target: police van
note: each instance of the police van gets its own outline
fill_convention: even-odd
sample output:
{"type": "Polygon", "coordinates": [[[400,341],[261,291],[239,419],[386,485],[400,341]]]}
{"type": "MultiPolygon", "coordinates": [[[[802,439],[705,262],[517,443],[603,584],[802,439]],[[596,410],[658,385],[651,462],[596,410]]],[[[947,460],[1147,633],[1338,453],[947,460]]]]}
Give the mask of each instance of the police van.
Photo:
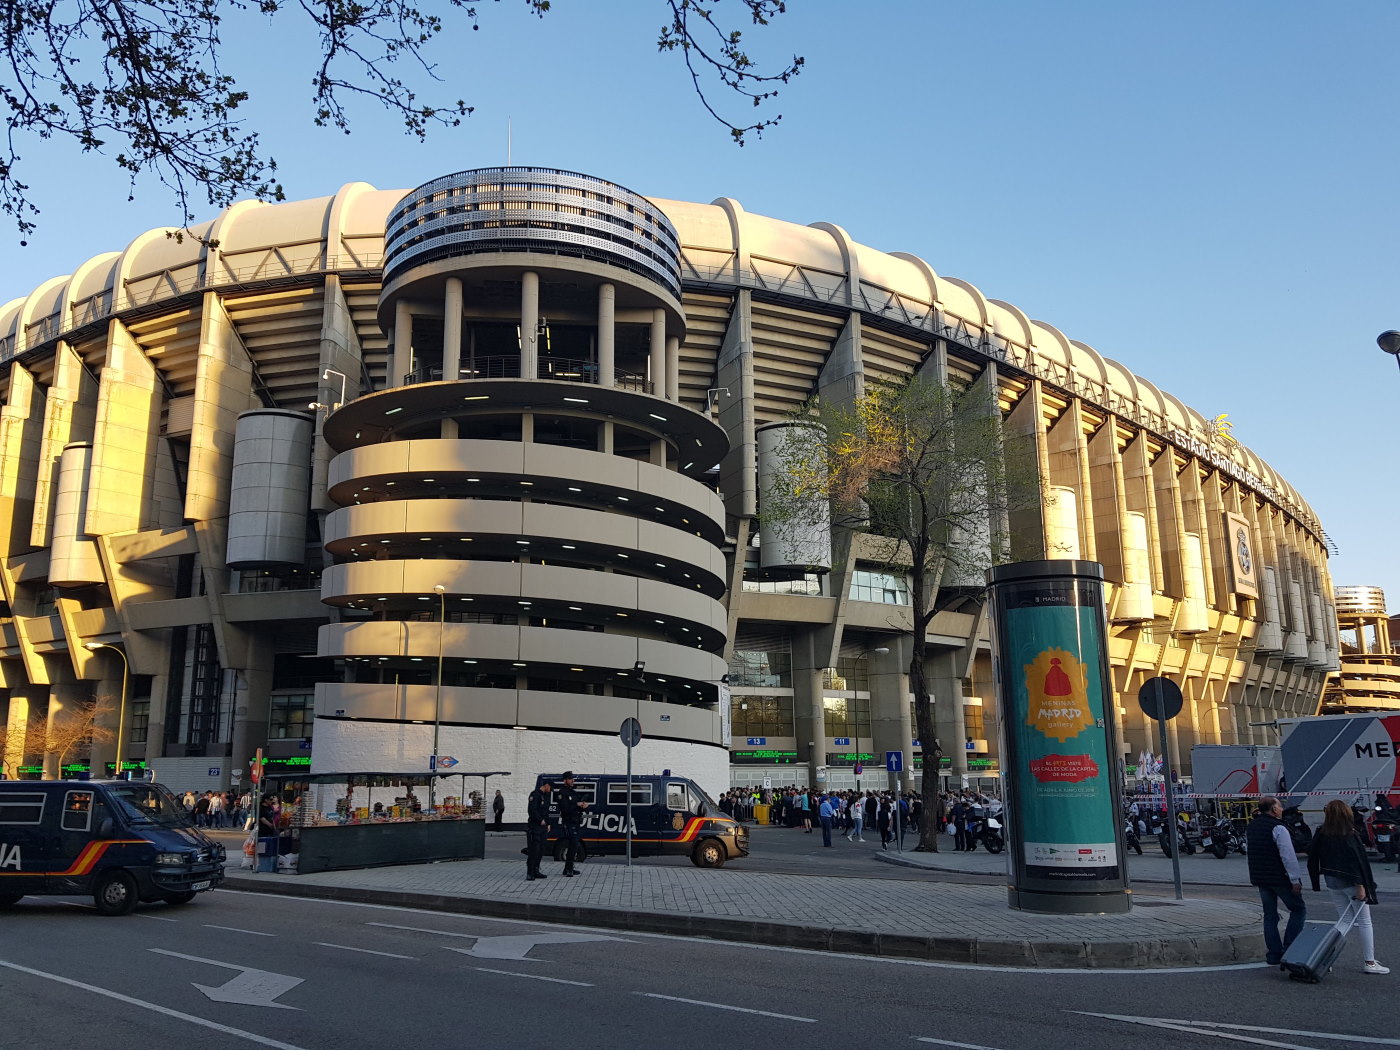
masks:
{"type": "MultiPolygon", "coordinates": [[[[749,852],[748,829],[724,813],[700,786],[688,778],[675,776],[635,775],[631,778],[632,799],[633,856],[688,856],[696,866],[716,868],[749,852]]],[[[626,849],[628,777],[624,774],[575,774],[573,788],[588,807],[583,813],[582,844],[587,855],[624,854],[626,849]]],[[[550,805],[551,843],[554,859],[564,861],[567,847],[556,802],[550,805]]],[[[563,785],[560,776],[541,774],[535,787],[549,779],[556,790],[563,785]]]]}
{"type": "Polygon", "coordinates": [[[99,914],[126,915],[140,902],[164,901],[173,905],[189,903],[199,893],[216,888],[222,880],[225,849],[191,824],[182,806],[159,784],[136,781],[0,781],[0,908],[10,907],[26,895],[92,895],[99,914]]]}

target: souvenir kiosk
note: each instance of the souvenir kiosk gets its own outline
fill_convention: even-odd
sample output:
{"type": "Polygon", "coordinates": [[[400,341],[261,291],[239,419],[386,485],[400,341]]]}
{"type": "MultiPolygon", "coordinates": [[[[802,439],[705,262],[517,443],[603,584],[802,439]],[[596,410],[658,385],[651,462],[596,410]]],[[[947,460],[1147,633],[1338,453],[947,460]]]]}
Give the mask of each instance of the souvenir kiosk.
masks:
{"type": "MultiPolygon", "coordinates": [[[[277,855],[296,854],[296,871],[301,874],[389,865],[484,858],[486,781],[492,776],[509,776],[509,772],[451,772],[437,773],[356,772],[268,775],[263,784],[263,797],[275,796],[279,803],[277,855]],[[468,791],[468,781],[481,777],[481,791],[468,791]]],[[[271,853],[270,845],[260,841],[259,854],[271,853]]]]}

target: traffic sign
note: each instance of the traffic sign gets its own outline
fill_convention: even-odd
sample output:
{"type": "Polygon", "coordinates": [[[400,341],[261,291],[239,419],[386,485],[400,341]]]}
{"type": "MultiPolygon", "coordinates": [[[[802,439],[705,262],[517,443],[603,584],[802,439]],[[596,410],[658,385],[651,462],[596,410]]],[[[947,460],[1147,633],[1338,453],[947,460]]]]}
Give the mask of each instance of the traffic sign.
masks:
{"type": "Polygon", "coordinates": [[[854,775],[858,777],[862,775],[863,771],[863,764],[858,762],[854,765],[854,775]]]}
{"type": "Polygon", "coordinates": [[[886,768],[888,772],[893,772],[897,773],[903,771],[903,751],[886,751],[886,768]]]}
{"type": "Polygon", "coordinates": [[[636,746],[642,738],[642,732],[639,720],[629,717],[622,722],[619,733],[620,738],[626,747],[630,749],[636,746]]]}
{"type": "Polygon", "coordinates": [[[454,756],[446,755],[440,755],[436,757],[436,769],[450,769],[456,766],[460,762],[454,756]]]}
{"type": "Polygon", "coordinates": [[[1181,710],[1183,705],[1183,695],[1179,685],[1167,677],[1157,676],[1147,680],[1140,689],[1138,695],[1140,707],[1148,717],[1160,721],[1172,720],[1181,710]]]}

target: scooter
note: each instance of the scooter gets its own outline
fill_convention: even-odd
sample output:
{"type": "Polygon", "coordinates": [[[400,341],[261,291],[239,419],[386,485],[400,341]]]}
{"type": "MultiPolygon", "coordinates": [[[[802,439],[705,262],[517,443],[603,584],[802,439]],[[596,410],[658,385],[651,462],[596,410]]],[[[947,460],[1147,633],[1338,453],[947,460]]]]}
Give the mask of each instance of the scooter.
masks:
{"type": "Polygon", "coordinates": [[[1140,857],[1143,853],[1140,837],[1136,828],[1134,820],[1128,816],[1125,820],[1123,830],[1127,847],[1134,850],[1140,857]]]}
{"type": "MultiPolygon", "coordinates": [[[[1185,821],[1177,819],[1177,838],[1181,851],[1188,856],[1195,854],[1195,847],[1188,837],[1188,827],[1185,821]]],[[[1163,854],[1171,856],[1171,840],[1167,828],[1164,823],[1158,833],[1158,842],[1163,854]]]]}

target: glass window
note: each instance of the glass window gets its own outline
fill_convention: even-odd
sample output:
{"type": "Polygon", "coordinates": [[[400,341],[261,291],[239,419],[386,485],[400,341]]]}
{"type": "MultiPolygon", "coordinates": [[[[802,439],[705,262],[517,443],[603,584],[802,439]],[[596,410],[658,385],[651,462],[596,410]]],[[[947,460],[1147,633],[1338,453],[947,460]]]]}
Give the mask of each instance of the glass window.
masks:
{"type": "MultiPolygon", "coordinates": [[[[609,783],[607,801],[609,805],[626,805],[627,799],[627,781],[609,783]]],[[[648,783],[632,783],[632,805],[650,805],[652,801],[652,785],[648,783]]]]}
{"type": "Polygon", "coordinates": [[[666,789],[666,804],[668,809],[683,811],[687,808],[687,792],[685,783],[668,783],[666,789]]]}
{"type": "Polygon", "coordinates": [[[850,598],[854,600],[896,605],[908,605],[910,601],[907,578],[886,573],[857,570],[852,574],[850,598]]]}
{"type": "Polygon", "coordinates": [[[272,695],[271,700],[269,739],[289,739],[308,738],[312,736],[314,717],[314,693],[300,693],[288,695],[272,695]]]}
{"type": "Polygon", "coordinates": [[[92,791],[69,791],[66,795],[61,824],[63,831],[90,831],[93,796],[92,791]]]}
{"type": "Polygon", "coordinates": [[[0,793],[0,825],[35,825],[41,822],[44,803],[46,796],[44,792],[0,793]]]}
{"type": "Polygon", "coordinates": [[[986,735],[983,709],[982,705],[964,705],[963,710],[964,716],[965,732],[968,737],[976,739],[984,739],[986,735]]]}
{"type": "Polygon", "coordinates": [[[791,655],[784,642],[783,649],[772,648],[761,650],[751,650],[735,649],[728,665],[731,687],[739,686],[788,688],[792,687],[791,655]]]}
{"type": "Polygon", "coordinates": [[[587,803],[591,806],[596,801],[597,793],[597,786],[596,782],[575,782],[574,789],[580,801],[587,803]]]}
{"type": "Polygon", "coordinates": [[[740,737],[784,737],[794,735],[793,720],[794,701],[792,697],[731,696],[732,735],[740,737]]]}
{"type": "Polygon", "coordinates": [[[871,736],[870,713],[871,701],[867,698],[853,698],[825,697],[823,701],[825,732],[828,737],[845,737],[854,738],[871,736]]]}
{"type": "Polygon", "coordinates": [[[763,580],[750,577],[750,570],[746,568],[741,590],[746,592],[819,596],[823,593],[823,577],[812,573],[804,574],[801,578],[790,580],[763,580]]]}
{"type": "Polygon", "coordinates": [[[147,741],[148,737],[150,703],[149,699],[132,701],[128,714],[128,742],[135,743],[143,743],[147,741]]]}

